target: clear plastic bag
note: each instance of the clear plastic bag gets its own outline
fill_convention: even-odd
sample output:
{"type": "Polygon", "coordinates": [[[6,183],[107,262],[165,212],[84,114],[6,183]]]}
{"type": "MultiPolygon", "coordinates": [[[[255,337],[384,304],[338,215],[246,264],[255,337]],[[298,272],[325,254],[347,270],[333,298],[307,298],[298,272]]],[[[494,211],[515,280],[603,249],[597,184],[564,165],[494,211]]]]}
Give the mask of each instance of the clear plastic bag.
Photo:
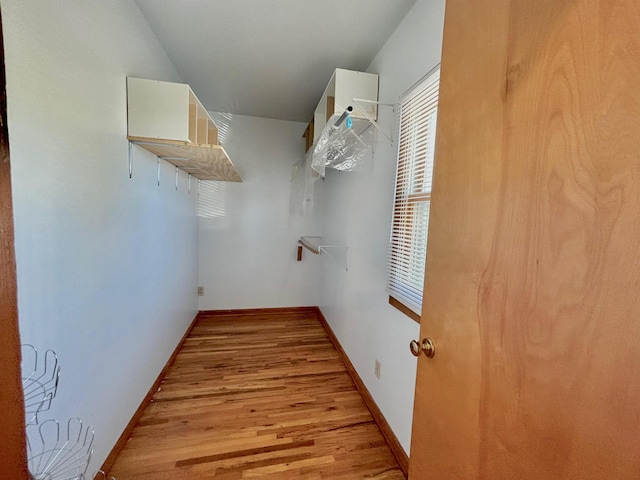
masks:
{"type": "Polygon", "coordinates": [[[311,216],[313,212],[314,202],[314,184],[320,177],[318,173],[311,169],[311,164],[312,150],[310,149],[301,160],[293,165],[291,176],[290,212],[305,217],[311,216]]]}
{"type": "Polygon", "coordinates": [[[342,171],[353,171],[359,169],[372,154],[372,130],[370,122],[366,120],[348,118],[347,121],[338,122],[342,115],[335,114],[330,117],[313,149],[311,168],[320,175],[324,177],[326,168],[331,168],[342,171]]]}

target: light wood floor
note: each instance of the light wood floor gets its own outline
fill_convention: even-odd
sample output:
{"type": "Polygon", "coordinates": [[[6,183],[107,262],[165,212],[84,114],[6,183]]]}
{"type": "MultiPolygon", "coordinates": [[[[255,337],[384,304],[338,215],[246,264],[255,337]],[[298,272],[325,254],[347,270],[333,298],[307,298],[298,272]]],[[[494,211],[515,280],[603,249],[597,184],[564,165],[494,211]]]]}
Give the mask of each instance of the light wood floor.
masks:
{"type": "Polygon", "coordinates": [[[371,415],[365,406],[315,313],[308,312],[202,316],[191,333],[150,406],[145,411],[129,442],[118,458],[110,473],[119,480],[186,479],[213,478],[226,480],[250,478],[263,479],[364,479],[405,480],[403,475],[371,415]]]}

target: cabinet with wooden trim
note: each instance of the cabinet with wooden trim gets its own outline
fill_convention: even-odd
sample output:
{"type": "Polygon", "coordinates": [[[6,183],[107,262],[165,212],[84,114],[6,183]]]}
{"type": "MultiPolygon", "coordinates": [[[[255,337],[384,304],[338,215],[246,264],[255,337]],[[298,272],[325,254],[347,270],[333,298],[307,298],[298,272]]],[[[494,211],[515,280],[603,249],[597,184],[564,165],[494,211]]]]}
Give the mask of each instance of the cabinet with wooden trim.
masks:
{"type": "Polygon", "coordinates": [[[189,86],[184,84],[127,77],[128,136],[129,140],[199,179],[241,182],[241,178],[223,147],[218,142],[218,128],[189,86]]]}

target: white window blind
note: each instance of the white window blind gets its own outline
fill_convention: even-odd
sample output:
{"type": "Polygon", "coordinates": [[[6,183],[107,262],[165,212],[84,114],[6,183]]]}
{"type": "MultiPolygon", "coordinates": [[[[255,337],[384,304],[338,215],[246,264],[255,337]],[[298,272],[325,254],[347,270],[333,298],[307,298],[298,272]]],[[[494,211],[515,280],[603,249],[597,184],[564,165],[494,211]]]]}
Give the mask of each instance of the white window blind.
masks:
{"type": "Polygon", "coordinates": [[[420,316],[421,310],[426,257],[427,238],[434,157],[439,85],[439,68],[401,99],[399,107],[399,124],[398,157],[395,197],[390,244],[388,289],[389,295],[420,316]]]}
{"type": "Polygon", "coordinates": [[[225,217],[225,191],[226,183],[221,181],[198,180],[198,187],[196,209],[196,216],[205,218],[225,217]]]}

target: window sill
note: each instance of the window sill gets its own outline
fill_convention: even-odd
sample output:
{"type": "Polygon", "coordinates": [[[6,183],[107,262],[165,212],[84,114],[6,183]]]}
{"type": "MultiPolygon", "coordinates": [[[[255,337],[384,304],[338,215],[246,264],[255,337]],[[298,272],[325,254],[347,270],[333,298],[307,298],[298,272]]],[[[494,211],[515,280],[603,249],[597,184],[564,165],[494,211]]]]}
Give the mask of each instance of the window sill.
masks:
{"type": "Polygon", "coordinates": [[[406,315],[419,324],[421,323],[421,316],[416,313],[408,307],[393,297],[389,296],[389,304],[406,315]]]}

